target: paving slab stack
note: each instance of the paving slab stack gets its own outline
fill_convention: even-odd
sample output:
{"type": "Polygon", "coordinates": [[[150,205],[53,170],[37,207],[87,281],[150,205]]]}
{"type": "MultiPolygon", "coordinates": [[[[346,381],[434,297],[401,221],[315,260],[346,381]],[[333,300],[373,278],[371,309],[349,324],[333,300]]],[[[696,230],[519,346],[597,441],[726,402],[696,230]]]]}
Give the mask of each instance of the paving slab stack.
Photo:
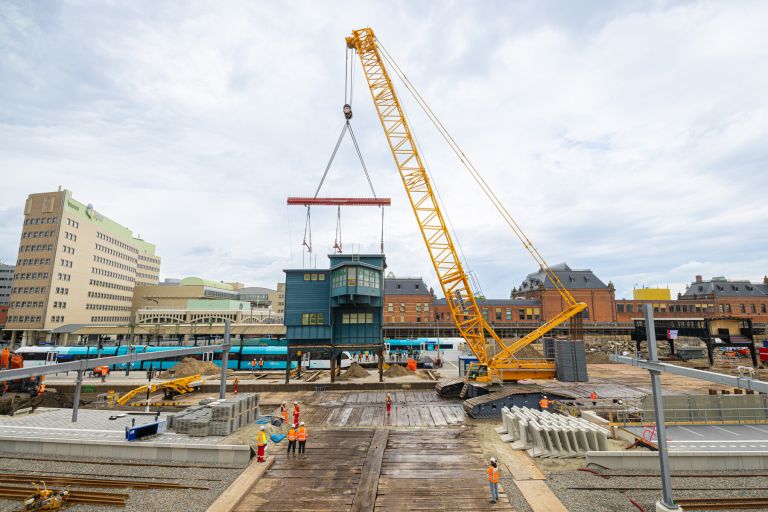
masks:
{"type": "Polygon", "coordinates": [[[583,419],[523,407],[502,407],[502,425],[496,428],[503,441],[512,443],[513,448],[526,450],[532,457],[551,458],[571,458],[584,456],[587,451],[608,451],[607,440],[610,431],[583,419]]]}
{"type": "Polygon", "coordinates": [[[168,416],[168,428],[179,433],[197,437],[216,436],[226,436],[249,424],[253,423],[259,415],[259,394],[243,394],[230,399],[218,400],[202,405],[192,406],[178,413],[168,416]]]}

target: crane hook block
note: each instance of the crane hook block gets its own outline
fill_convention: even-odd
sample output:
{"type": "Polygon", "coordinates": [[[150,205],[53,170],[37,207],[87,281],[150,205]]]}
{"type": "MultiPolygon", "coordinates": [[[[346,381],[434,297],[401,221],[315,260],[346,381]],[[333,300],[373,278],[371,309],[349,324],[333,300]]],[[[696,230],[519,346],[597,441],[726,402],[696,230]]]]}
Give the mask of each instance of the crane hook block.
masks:
{"type": "Polygon", "coordinates": [[[345,104],[343,108],[343,112],[346,119],[350,120],[353,116],[352,110],[350,105],[349,104],[345,104]]]}

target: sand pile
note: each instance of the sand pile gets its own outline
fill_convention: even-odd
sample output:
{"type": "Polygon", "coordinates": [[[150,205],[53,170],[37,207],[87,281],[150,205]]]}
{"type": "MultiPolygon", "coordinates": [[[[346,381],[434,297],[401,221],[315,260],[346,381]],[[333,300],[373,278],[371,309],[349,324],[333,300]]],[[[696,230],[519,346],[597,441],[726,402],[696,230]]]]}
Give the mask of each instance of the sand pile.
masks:
{"type": "Polygon", "coordinates": [[[198,374],[203,375],[219,375],[222,369],[209,361],[205,362],[189,357],[184,359],[173,367],[173,377],[184,377],[198,374]]]}
{"type": "Polygon", "coordinates": [[[399,365],[395,364],[390,366],[385,372],[384,370],[384,376],[389,377],[397,377],[408,376],[412,375],[412,372],[403,367],[399,365]]]}
{"type": "Polygon", "coordinates": [[[601,351],[592,352],[588,353],[586,358],[588,364],[602,364],[611,363],[607,353],[601,351]]]}
{"type": "Polygon", "coordinates": [[[353,362],[346,372],[345,372],[337,378],[345,381],[351,378],[364,378],[370,376],[369,372],[362,367],[357,363],[353,362]]]}

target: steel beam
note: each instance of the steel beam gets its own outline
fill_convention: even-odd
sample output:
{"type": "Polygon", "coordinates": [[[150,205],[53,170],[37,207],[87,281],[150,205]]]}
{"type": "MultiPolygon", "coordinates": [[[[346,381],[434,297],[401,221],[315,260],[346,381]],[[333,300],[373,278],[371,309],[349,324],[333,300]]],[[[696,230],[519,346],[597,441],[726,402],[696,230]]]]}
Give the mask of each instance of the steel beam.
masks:
{"type": "Polygon", "coordinates": [[[313,205],[332,206],[391,206],[391,198],[364,198],[342,197],[328,197],[324,198],[302,197],[290,197],[286,200],[288,205],[296,205],[309,206],[313,205]]]}
{"type": "Polygon", "coordinates": [[[71,371],[86,371],[97,366],[117,365],[126,363],[171,358],[201,353],[213,352],[219,350],[223,350],[224,345],[213,345],[169,350],[127,354],[122,356],[113,356],[101,358],[87,359],[63,363],[0,371],[0,382],[5,381],[71,371]]]}
{"type": "Polygon", "coordinates": [[[78,370],[77,372],[76,385],[73,404],[72,413],[72,423],[77,422],[78,413],[83,379],[83,370],[78,370]]]}
{"type": "Polygon", "coordinates": [[[754,379],[750,377],[732,376],[701,370],[679,366],[672,364],[660,362],[655,362],[614,354],[609,355],[610,360],[614,362],[627,364],[653,371],[664,372],[682,376],[711,382],[731,387],[751,390],[768,394],[768,382],[754,379]]]}

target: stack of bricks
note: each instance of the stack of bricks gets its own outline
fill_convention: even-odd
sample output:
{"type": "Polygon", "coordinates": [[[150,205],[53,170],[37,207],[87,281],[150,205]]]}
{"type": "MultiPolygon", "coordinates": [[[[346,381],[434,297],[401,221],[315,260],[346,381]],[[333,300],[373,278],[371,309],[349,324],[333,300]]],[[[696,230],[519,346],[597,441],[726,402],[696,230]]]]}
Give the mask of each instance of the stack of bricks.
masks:
{"type": "Polygon", "coordinates": [[[220,400],[204,405],[190,407],[177,414],[168,416],[168,428],[181,433],[199,437],[212,436],[226,436],[255,421],[259,414],[259,396],[255,394],[244,394],[230,399],[220,400]]]}

